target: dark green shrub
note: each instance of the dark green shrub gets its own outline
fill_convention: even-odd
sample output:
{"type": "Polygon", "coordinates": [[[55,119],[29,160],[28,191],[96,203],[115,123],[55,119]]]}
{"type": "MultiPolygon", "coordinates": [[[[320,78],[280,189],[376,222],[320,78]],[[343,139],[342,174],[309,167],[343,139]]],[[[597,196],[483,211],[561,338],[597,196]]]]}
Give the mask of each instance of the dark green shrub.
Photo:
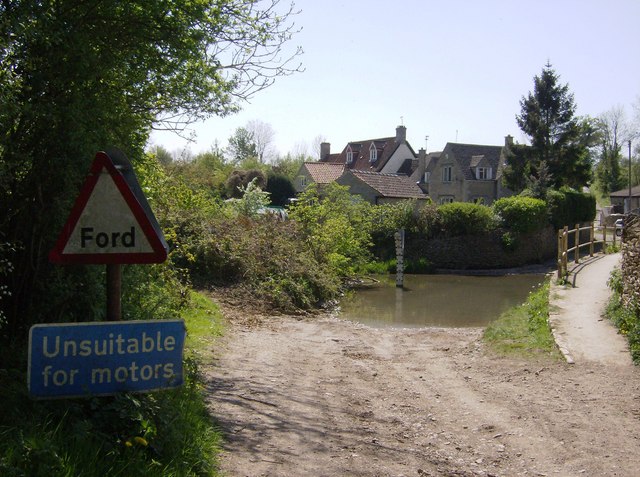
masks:
{"type": "Polygon", "coordinates": [[[596,204],[595,197],[593,196],[569,189],[563,189],[559,191],[555,190],[548,191],[546,196],[549,213],[549,220],[556,230],[566,225],[572,228],[576,223],[589,222],[594,221],[596,210],[596,204]]]}
{"type": "Polygon", "coordinates": [[[493,207],[494,212],[500,221],[500,225],[506,229],[518,233],[526,233],[538,230],[546,225],[547,215],[547,208],[546,203],[542,200],[530,197],[518,196],[511,196],[513,197],[502,198],[494,202],[493,207]]]}
{"type": "Polygon", "coordinates": [[[491,208],[480,204],[457,202],[442,205],[438,208],[439,222],[443,234],[447,236],[475,235],[485,233],[491,230],[495,227],[495,220],[491,208]]]}

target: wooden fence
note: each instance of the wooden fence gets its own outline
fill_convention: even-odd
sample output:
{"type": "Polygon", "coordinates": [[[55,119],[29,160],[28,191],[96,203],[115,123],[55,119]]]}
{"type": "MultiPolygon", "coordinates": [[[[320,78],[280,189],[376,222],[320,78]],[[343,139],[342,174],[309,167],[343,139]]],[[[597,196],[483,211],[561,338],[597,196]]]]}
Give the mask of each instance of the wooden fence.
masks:
{"type": "Polygon", "coordinates": [[[615,247],[616,239],[619,227],[613,226],[607,227],[606,225],[601,228],[602,235],[602,239],[595,240],[596,230],[595,226],[592,222],[589,226],[582,227],[578,224],[570,231],[566,225],[563,229],[558,230],[558,257],[557,261],[558,267],[557,276],[559,280],[566,279],[568,275],[568,268],[569,254],[573,251],[573,262],[578,265],[580,258],[580,249],[584,247],[589,247],[589,256],[592,257],[594,253],[594,248],[595,244],[602,243],[602,249],[606,254],[607,240],[607,232],[610,231],[612,236],[612,242],[615,247]],[[581,241],[581,231],[589,230],[589,239],[583,243],[581,241]],[[568,248],[569,241],[569,237],[572,233],[574,237],[574,247],[568,248]]]}

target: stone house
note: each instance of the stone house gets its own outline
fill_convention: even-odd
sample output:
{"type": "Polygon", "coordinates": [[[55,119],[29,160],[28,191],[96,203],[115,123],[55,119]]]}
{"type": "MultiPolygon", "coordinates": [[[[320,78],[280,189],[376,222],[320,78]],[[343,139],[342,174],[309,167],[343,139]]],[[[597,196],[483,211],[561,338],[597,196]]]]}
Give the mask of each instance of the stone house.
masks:
{"type": "Polygon", "coordinates": [[[432,200],[438,204],[454,202],[473,202],[489,205],[499,198],[511,195],[510,191],[502,186],[501,177],[506,158],[506,150],[512,143],[511,135],[505,138],[505,146],[496,146],[454,143],[448,143],[441,153],[424,154],[421,150],[418,159],[418,165],[411,175],[411,179],[419,183],[423,190],[428,193],[432,200]]]}
{"type": "Polygon", "coordinates": [[[330,143],[321,143],[320,162],[344,165],[345,169],[386,173],[396,173],[401,170],[410,171],[413,163],[417,159],[417,155],[406,139],[406,126],[397,126],[395,136],[383,138],[349,142],[340,153],[332,154],[330,150],[330,143]]]}
{"type": "Polygon", "coordinates": [[[369,202],[376,205],[410,199],[427,200],[428,197],[417,184],[406,175],[346,169],[342,175],[336,181],[338,184],[349,187],[350,194],[359,195],[369,202]]]}
{"type": "Polygon", "coordinates": [[[626,202],[628,202],[629,194],[629,189],[627,188],[617,191],[610,193],[610,200],[612,206],[619,206],[626,212],[640,208],[640,185],[631,188],[631,198],[630,207],[628,208],[625,207],[626,202]]]}
{"type": "Polygon", "coordinates": [[[306,189],[309,184],[316,183],[320,189],[321,188],[334,181],[343,174],[345,168],[343,164],[335,163],[311,162],[304,162],[301,166],[294,181],[294,186],[297,193],[299,193],[306,189]]]}

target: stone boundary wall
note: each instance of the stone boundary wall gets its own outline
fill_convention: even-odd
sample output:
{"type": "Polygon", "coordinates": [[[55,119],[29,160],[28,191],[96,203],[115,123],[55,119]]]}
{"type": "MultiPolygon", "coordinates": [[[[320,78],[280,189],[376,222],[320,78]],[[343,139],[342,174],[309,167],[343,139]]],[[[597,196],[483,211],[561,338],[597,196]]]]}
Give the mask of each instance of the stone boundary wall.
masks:
{"type": "Polygon", "coordinates": [[[406,258],[410,260],[425,258],[437,268],[450,269],[495,269],[516,267],[534,263],[539,263],[557,257],[557,232],[550,226],[541,230],[528,234],[519,237],[513,250],[506,250],[503,245],[502,236],[504,232],[497,231],[482,235],[431,239],[427,240],[408,235],[406,243],[406,258]]]}
{"type": "Polygon", "coordinates": [[[629,215],[625,217],[622,241],[622,266],[621,264],[623,287],[622,300],[625,305],[635,308],[640,307],[640,216],[634,215],[629,215]]]}

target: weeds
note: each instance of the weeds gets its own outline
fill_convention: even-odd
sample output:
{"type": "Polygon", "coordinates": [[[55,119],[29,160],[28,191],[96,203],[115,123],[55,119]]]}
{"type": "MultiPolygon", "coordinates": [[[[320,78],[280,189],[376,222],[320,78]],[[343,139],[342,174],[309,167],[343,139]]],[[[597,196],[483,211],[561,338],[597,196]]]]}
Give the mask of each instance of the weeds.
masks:
{"type": "Polygon", "coordinates": [[[493,350],[501,354],[521,355],[526,357],[537,356],[544,356],[555,360],[560,359],[560,355],[555,344],[548,322],[549,308],[549,280],[530,294],[526,302],[505,312],[485,329],[484,339],[493,350]]]}
{"type": "Polygon", "coordinates": [[[199,355],[209,348],[212,336],[221,333],[220,314],[211,301],[201,295],[191,294],[191,305],[185,314],[188,336],[184,367],[185,383],[181,388],[145,394],[120,394],[116,396],[46,401],[32,401],[27,394],[26,374],[23,370],[24,356],[15,356],[13,350],[2,349],[2,362],[6,369],[0,370],[0,399],[6,412],[0,414],[0,476],[46,477],[67,476],[211,476],[216,475],[215,460],[221,436],[213,426],[204,401],[201,376],[198,369],[199,355]]]}

